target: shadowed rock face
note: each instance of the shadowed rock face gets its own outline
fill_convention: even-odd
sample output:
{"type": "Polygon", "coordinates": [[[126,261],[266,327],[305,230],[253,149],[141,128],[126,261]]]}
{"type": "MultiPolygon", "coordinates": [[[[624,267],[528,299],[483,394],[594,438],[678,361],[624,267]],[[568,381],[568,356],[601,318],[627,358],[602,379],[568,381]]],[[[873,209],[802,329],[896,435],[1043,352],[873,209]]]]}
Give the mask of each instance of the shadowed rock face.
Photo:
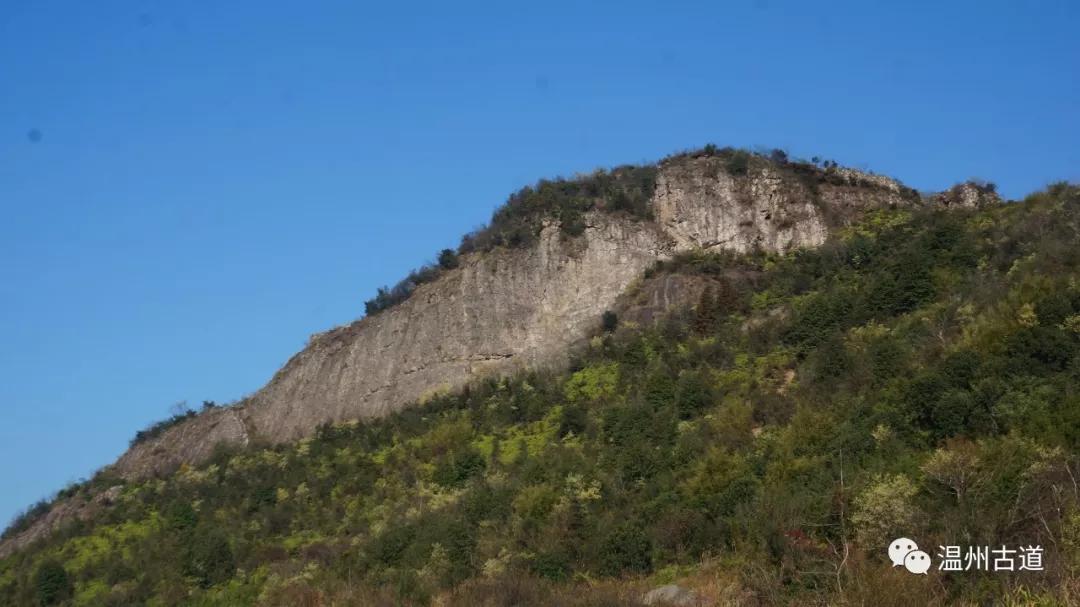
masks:
{"type": "Polygon", "coordinates": [[[864,209],[912,204],[895,181],[847,170],[834,174],[830,182],[812,183],[770,165],[756,167],[743,177],[728,175],[719,157],[675,160],[661,165],[652,202],[656,221],[639,221],[601,212],[590,213],[583,236],[567,239],[553,223],[546,225],[536,245],[522,249],[502,249],[465,256],[459,267],[418,288],[408,300],[375,315],[317,335],[274,376],[270,383],[240,405],[185,422],[131,449],[115,463],[111,471],[131,480],[165,472],[181,464],[205,460],[217,442],[235,443],[255,439],[281,443],[307,436],[323,423],[382,416],[439,392],[455,390],[474,380],[527,368],[560,366],[570,351],[600,325],[600,317],[650,265],[681,250],[711,249],[784,251],[823,244],[830,226],[851,219],[864,209]]]}

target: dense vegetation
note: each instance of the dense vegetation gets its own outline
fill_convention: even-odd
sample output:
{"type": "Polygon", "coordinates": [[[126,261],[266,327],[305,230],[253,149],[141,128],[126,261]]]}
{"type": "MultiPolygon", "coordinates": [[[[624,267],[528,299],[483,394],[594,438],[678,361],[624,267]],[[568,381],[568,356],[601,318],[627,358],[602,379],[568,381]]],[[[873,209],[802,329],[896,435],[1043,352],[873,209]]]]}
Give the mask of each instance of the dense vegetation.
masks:
{"type": "MultiPolygon", "coordinates": [[[[653,327],[620,326],[614,315],[565,374],[529,374],[438,397],[382,421],[323,427],[315,437],[287,446],[220,453],[204,467],[182,469],[169,478],[125,485],[118,503],[94,521],[76,524],[34,547],[0,561],[0,603],[90,605],[427,605],[634,605],[642,589],[673,580],[695,587],[706,597],[738,604],[1076,604],[1080,599],[1080,390],[1080,188],[1060,184],[1021,203],[977,211],[881,211],[838,233],[825,247],[784,256],[685,256],[653,270],[699,274],[712,285],[693,309],[677,311],[653,327]],[[1044,572],[937,572],[921,577],[891,567],[884,552],[889,540],[902,534],[934,554],[938,545],[1041,545],[1046,551],[1044,572]]],[[[109,479],[97,479],[83,490],[107,486],[109,479]]]]}

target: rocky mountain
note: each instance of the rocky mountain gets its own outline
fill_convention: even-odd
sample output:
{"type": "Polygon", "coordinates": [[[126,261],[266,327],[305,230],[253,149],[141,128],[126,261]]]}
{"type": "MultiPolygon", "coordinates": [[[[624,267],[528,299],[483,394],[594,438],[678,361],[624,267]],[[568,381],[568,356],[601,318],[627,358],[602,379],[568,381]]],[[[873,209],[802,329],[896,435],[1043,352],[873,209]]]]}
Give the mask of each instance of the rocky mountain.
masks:
{"type": "MultiPolygon", "coordinates": [[[[823,166],[725,150],[675,155],[657,164],[648,197],[645,218],[605,208],[602,193],[583,217],[583,228],[569,236],[556,215],[541,217],[536,237],[525,246],[503,246],[462,254],[459,264],[416,288],[407,299],[375,314],[316,335],[278,371],[266,386],[237,404],[185,417],[138,442],[105,472],[128,481],[141,480],[205,461],[220,446],[284,443],[311,436],[322,424],[376,418],[484,379],[529,369],[562,368],[572,353],[599,330],[602,315],[610,309],[644,318],[699,297],[701,287],[661,277],[661,283],[643,281],[647,269],[686,251],[783,252],[822,245],[832,230],[859,220],[870,210],[931,206],[975,207],[997,200],[988,189],[969,184],[928,199],[892,179],[829,164],[823,166]],[[650,297],[627,300],[627,288],[642,285],[650,297]]],[[[89,516],[100,509],[100,498],[66,505],[0,544],[0,557],[44,535],[67,521],[89,516]]]]}
{"type": "Polygon", "coordinates": [[[88,606],[169,605],[293,607],[297,605],[447,606],[746,605],[1075,604],[1080,580],[1080,308],[1080,187],[1063,182],[1004,205],[990,184],[968,183],[923,196],[890,179],[819,163],[712,148],[641,167],[626,167],[540,183],[512,195],[487,226],[368,302],[363,319],[316,336],[263,389],[240,403],[184,413],[139,432],[121,461],[33,508],[5,529],[0,546],[0,604],[88,606]],[[935,546],[1001,547],[1011,568],[945,571],[935,546]],[[932,570],[894,566],[889,548],[899,536],[926,550],[932,570]]]}
{"type": "Polygon", "coordinates": [[[320,424],[378,417],[441,392],[454,391],[477,379],[532,368],[563,365],[569,353],[599,327],[601,315],[615,306],[618,297],[652,265],[683,250],[780,251],[821,245],[831,227],[854,221],[866,210],[925,204],[894,180],[848,169],[814,170],[810,180],[784,166],[758,158],[744,175],[731,175],[721,156],[680,157],[661,163],[649,204],[655,219],[642,221],[598,210],[587,213],[583,235],[567,239],[554,219],[544,223],[536,243],[526,248],[504,248],[466,255],[459,266],[420,288],[407,300],[383,312],[311,337],[307,347],[292,357],[265,387],[238,405],[186,421],[131,449],[112,468],[122,478],[137,479],[203,460],[218,443],[242,444],[256,438],[274,443],[308,437],[320,424]]]}

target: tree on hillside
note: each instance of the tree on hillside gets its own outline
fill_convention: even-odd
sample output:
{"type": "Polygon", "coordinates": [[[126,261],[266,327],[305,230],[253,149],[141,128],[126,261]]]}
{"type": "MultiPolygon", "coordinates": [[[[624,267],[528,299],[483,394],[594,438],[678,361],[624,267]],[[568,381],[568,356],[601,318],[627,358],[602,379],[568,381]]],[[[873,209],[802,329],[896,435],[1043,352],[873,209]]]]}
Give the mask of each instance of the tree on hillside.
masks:
{"type": "Polygon", "coordinates": [[[34,577],[34,585],[36,589],[37,598],[40,604],[45,606],[58,604],[72,596],[74,588],[72,581],[64,567],[54,560],[47,560],[40,565],[34,577]]]}
{"type": "Polygon", "coordinates": [[[441,251],[438,257],[438,263],[441,268],[446,269],[452,269],[458,267],[459,263],[459,256],[451,249],[448,248],[441,251]]]}

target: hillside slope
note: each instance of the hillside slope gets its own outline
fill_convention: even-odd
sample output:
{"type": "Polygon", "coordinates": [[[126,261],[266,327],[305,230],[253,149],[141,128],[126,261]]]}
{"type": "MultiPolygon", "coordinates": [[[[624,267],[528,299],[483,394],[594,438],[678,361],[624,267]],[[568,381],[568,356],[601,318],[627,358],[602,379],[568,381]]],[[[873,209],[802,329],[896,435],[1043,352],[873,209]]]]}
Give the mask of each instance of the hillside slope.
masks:
{"type": "MultiPolygon", "coordinates": [[[[27,605],[46,600],[78,605],[400,605],[633,605],[649,587],[675,581],[720,604],[938,604],[1003,602],[1073,605],[1080,596],[1080,512],[1076,480],[1080,472],[1080,187],[1059,185],[1019,203],[974,209],[882,208],[837,221],[816,250],[712,252],[681,244],[642,271],[644,282],[603,305],[628,312],[602,332],[598,312],[579,349],[563,351],[569,366],[476,381],[381,417],[320,426],[313,436],[290,442],[235,444],[158,480],[101,475],[70,498],[108,495],[87,518],[0,560],[0,604],[27,605]],[[894,536],[912,537],[922,545],[1042,546],[1046,565],[1040,572],[937,572],[919,577],[891,567],[883,549],[894,536]],[[699,285],[693,304],[645,314],[657,324],[626,323],[626,315],[655,299],[673,304],[667,288],[683,282],[699,285]]],[[[698,246],[716,240],[708,227],[678,232],[698,246]]],[[[421,287],[397,309],[421,305],[437,282],[421,287]]],[[[363,322],[392,323],[393,307],[363,322]]],[[[671,226],[670,216],[657,212],[658,225],[671,226]]],[[[942,203],[965,199],[961,189],[942,203]]]]}

